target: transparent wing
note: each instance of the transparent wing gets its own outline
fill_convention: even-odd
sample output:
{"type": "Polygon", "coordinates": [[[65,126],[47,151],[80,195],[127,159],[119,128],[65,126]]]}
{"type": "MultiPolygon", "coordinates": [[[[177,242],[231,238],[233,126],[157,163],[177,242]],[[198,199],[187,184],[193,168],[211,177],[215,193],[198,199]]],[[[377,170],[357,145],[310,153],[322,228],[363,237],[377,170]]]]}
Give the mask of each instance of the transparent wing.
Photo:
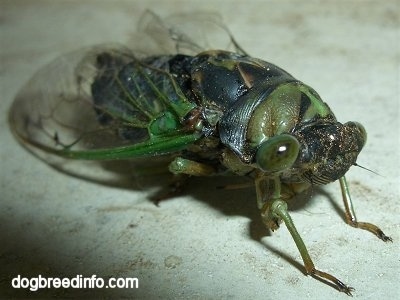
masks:
{"type": "MultiPolygon", "coordinates": [[[[151,140],[152,145],[156,142],[149,131],[151,125],[162,113],[169,112],[181,119],[194,105],[181,94],[174,79],[168,72],[168,67],[164,66],[162,58],[154,62],[146,61],[145,55],[149,55],[151,46],[150,40],[162,51],[161,55],[167,60],[167,54],[183,53],[188,54],[195,54],[211,47],[215,49],[232,47],[237,51],[241,51],[218,14],[208,13],[185,14],[173,15],[164,20],[148,10],[142,17],[138,24],[139,32],[147,36],[147,40],[139,40],[142,50],[135,48],[134,53],[129,49],[122,46],[102,46],[88,50],[82,50],[60,57],[38,72],[18,94],[10,112],[10,123],[13,130],[22,141],[46,151],[71,157],[74,151],[108,149],[125,146],[151,140]]],[[[159,140],[165,144],[167,140],[159,140]]],[[[182,134],[177,130],[176,135],[182,134]]]]}
{"type": "MultiPolygon", "coordinates": [[[[215,12],[210,12],[200,11],[189,14],[181,13],[171,15],[163,19],[153,12],[148,10],[144,13],[139,22],[138,27],[138,32],[143,37],[152,39],[148,44],[153,44],[153,52],[159,54],[175,54],[177,53],[189,55],[195,55],[206,50],[226,50],[244,54],[245,52],[234,39],[227,26],[223,23],[221,15],[215,12]]],[[[134,48],[140,50],[140,43],[131,42],[134,48]]]]}
{"type": "MultiPolygon", "coordinates": [[[[99,126],[91,97],[85,92],[80,87],[77,71],[77,66],[87,59],[87,73],[92,66],[94,73],[96,68],[91,64],[86,49],[61,56],[36,73],[32,78],[21,90],[16,97],[10,111],[9,118],[11,128],[17,136],[25,142],[35,145],[41,145],[55,148],[75,144],[85,136],[90,139],[95,139],[99,132],[99,126]]],[[[95,74],[85,74],[85,81],[93,80],[95,74]]]]}
{"type": "MultiPolygon", "coordinates": [[[[195,54],[206,49],[230,49],[237,52],[242,52],[227,29],[220,21],[220,17],[216,14],[202,13],[191,15],[175,15],[163,20],[151,12],[146,12],[139,22],[139,33],[147,37],[135,44],[132,50],[120,45],[104,46],[81,50],[59,57],[35,74],[17,95],[9,113],[10,126],[16,137],[40,157],[52,165],[59,164],[59,160],[53,161],[53,156],[58,157],[95,160],[122,159],[151,154],[166,154],[179,150],[198,139],[198,135],[182,131],[179,124],[180,119],[195,106],[181,94],[174,79],[163,67],[162,58],[155,63],[145,59],[150,54],[160,54],[167,58],[166,54],[195,54]],[[166,122],[177,121],[168,127],[168,132],[157,132],[155,124],[164,122],[164,116],[172,115],[166,122]]],[[[63,166],[58,169],[69,171],[63,166]]],[[[74,166],[72,173],[77,173],[74,166]]]]}
{"type": "Polygon", "coordinates": [[[100,47],[87,52],[76,52],[58,58],[36,74],[21,91],[17,96],[10,112],[10,124],[17,137],[24,142],[48,152],[69,158],[96,159],[118,159],[156,153],[168,153],[174,151],[172,143],[179,147],[191,142],[190,139],[184,141],[185,135],[181,130],[179,122],[195,105],[182,95],[172,76],[162,68],[163,58],[148,64],[138,59],[128,49],[100,47]],[[163,121],[172,123],[164,130],[153,125],[163,121]],[[167,120],[165,116],[171,116],[167,120]]]}

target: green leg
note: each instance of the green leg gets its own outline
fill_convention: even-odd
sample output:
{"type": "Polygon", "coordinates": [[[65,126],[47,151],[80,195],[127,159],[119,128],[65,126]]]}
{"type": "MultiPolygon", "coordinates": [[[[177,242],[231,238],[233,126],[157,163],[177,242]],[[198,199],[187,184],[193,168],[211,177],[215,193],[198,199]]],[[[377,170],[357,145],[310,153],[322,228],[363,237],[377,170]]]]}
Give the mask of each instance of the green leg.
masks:
{"type": "Polygon", "coordinates": [[[318,270],[316,268],[301,237],[296,228],[288,212],[287,203],[283,200],[285,196],[279,178],[269,179],[261,176],[255,179],[258,204],[261,208],[261,215],[265,224],[271,229],[274,230],[279,228],[279,224],[282,220],[288,229],[300,253],[304,263],[305,269],[307,274],[334,285],[338,290],[350,295],[353,288],[348,286],[332,275],[318,270]]]}
{"type": "Polygon", "coordinates": [[[174,174],[184,174],[194,176],[208,176],[216,174],[216,171],[212,166],[194,161],[186,159],[180,157],[176,157],[170,164],[169,167],[169,171],[174,174]]]}
{"type": "Polygon", "coordinates": [[[373,224],[364,222],[358,222],[356,218],[349,190],[345,176],[344,176],[339,179],[341,188],[343,201],[344,201],[346,222],[353,227],[363,229],[371,232],[377,236],[377,237],[386,242],[388,241],[392,241],[391,237],[386,236],[380,228],[373,224]]]}
{"type": "Polygon", "coordinates": [[[344,292],[348,295],[351,295],[351,293],[354,289],[348,286],[338,279],[332,275],[328,273],[320,271],[316,269],[312,260],[304,243],[293,222],[288,212],[287,207],[287,203],[283,201],[278,199],[273,202],[270,209],[273,217],[283,220],[297,246],[303,260],[306,271],[307,274],[312,276],[334,284],[340,292],[344,292]]]}

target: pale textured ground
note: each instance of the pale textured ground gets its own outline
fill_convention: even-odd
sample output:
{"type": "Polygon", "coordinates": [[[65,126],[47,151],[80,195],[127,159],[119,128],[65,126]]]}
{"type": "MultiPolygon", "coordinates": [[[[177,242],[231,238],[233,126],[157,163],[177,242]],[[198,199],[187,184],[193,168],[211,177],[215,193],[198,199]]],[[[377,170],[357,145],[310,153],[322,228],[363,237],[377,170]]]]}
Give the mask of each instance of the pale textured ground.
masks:
{"type": "Polygon", "coordinates": [[[317,195],[306,203],[300,203],[293,213],[293,218],[308,247],[317,267],[334,274],[355,288],[354,299],[399,299],[399,137],[399,52],[399,1],[323,1],[272,1],[200,1],[101,1],[0,1],[0,127],[0,231],[0,296],[28,296],[24,291],[10,290],[9,280],[15,275],[56,277],[82,275],[138,277],[141,284],[139,290],[48,290],[29,295],[39,297],[101,296],[105,298],[124,297],[176,299],[246,298],[251,299],[348,299],[345,295],[303,274],[299,254],[285,227],[267,237],[257,212],[253,190],[223,191],[213,189],[217,184],[213,180],[197,179],[189,185],[187,195],[164,202],[158,208],[148,199],[146,190],[111,187],[88,182],[57,172],[28,153],[13,138],[7,125],[7,112],[16,93],[38,68],[53,58],[67,51],[98,43],[129,40],[138,18],[147,7],[164,16],[176,11],[196,11],[210,7],[220,12],[237,39],[251,55],[276,63],[316,89],[341,121],[356,120],[364,124],[369,135],[368,143],[359,157],[359,163],[384,176],[378,176],[358,168],[353,168],[348,175],[358,219],[377,223],[395,241],[386,245],[370,234],[347,226],[343,221],[339,185],[332,184],[323,189],[328,195],[317,195]]]}

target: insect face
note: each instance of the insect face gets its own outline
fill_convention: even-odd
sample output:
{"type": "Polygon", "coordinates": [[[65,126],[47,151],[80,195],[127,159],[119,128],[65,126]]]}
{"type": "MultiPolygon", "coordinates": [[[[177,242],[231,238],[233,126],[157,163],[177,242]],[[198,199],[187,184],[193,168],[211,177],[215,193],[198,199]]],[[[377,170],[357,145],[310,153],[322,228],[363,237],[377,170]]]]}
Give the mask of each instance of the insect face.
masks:
{"type": "Polygon", "coordinates": [[[318,122],[302,128],[294,133],[301,144],[298,159],[293,165],[301,170],[302,177],[307,181],[313,184],[325,184],[336,180],[343,176],[356,161],[358,155],[366,142],[366,133],[362,125],[356,122],[350,122],[343,124],[336,122],[332,122],[326,123],[322,122],[318,122]]]}

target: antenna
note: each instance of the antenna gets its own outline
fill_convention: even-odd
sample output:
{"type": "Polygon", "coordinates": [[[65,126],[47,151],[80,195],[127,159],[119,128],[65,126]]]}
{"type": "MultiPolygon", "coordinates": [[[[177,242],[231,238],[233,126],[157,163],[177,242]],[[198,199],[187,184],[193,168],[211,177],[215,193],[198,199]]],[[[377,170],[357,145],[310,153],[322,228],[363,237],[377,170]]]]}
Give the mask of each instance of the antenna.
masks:
{"type": "Polygon", "coordinates": [[[385,177],[376,172],[360,165],[356,163],[353,164],[353,165],[361,168],[368,171],[373,173],[384,178],[385,177]]]}

